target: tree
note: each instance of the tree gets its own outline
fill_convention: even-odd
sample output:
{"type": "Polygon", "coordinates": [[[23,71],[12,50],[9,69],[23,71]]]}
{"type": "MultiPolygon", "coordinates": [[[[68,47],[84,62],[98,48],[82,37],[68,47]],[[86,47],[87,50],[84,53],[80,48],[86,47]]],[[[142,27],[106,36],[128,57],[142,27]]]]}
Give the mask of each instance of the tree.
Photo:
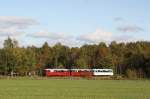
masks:
{"type": "Polygon", "coordinates": [[[14,44],[13,46],[13,42],[11,38],[9,36],[4,42],[3,46],[4,44],[4,48],[13,48],[14,44]]]}
{"type": "Polygon", "coordinates": [[[9,36],[4,42],[3,46],[4,44],[4,48],[5,52],[4,51],[5,55],[4,53],[5,61],[5,65],[6,63],[5,68],[5,74],[8,72],[14,71],[15,62],[14,49],[12,49],[18,45],[16,44],[18,44],[16,40],[12,40],[9,36]]]}
{"type": "Polygon", "coordinates": [[[49,46],[47,42],[44,43],[42,47],[29,46],[25,48],[23,47],[19,47],[18,41],[9,37],[4,41],[4,48],[0,48],[0,74],[9,74],[13,71],[20,74],[21,75],[26,75],[27,73],[33,71],[38,73],[36,74],[41,74],[41,71],[45,68],[65,68],[69,69],[74,68],[86,68],[84,69],[93,68],[110,68],[114,69],[116,75],[117,74],[124,75],[130,78],[134,76],[139,77],[150,77],[150,42],[146,41],[142,41],[123,43],[118,43],[114,41],[109,45],[106,45],[106,43],[102,42],[97,45],[96,44],[90,45],[86,44],[80,47],[70,47],[63,45],[60,43],[55,44],[53,47],[49,46]]]}

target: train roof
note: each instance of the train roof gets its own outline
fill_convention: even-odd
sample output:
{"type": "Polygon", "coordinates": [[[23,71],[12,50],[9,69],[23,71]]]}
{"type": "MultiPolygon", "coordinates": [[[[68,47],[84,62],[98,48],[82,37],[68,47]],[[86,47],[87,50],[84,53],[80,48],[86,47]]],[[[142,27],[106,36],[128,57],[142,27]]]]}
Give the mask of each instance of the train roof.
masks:
{"type": "Polygon", "coordinates": [[[59,70],[57,71],[61,70],[65,70],[63,71],[70,70],[82,70],[80,71],[84,70],[82,71],[86,70],[84,71],[96,70],[114,70],[112,69],[50,69],[48,68],[43,70],[59,70]]]}
{"type": "Polygon", "coordinates": [[[46,70],[64,70],[65,71],[66,70],[70,70],[68,69],[43,69],[46,70]]]}

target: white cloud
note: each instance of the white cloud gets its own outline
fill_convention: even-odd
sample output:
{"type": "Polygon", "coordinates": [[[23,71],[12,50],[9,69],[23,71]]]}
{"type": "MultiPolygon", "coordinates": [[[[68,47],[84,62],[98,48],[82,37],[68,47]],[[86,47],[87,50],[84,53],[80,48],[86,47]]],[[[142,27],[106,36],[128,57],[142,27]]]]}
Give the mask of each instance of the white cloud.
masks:
{"type": "Polygon", "coordinates": [[[37,21],[31,18],[25,17],[8,16],[0,16],[0,36],[15,36],[25,33],[23,32],[25,28],[26,29],[32,26],[40,24],[37,22],[37,21]]]}
{"type": "Polygon", "coordinates": [[[107,32],[103,30],[98,29],[94,32],[90,33],[86,33],[78,36],[79,37],[75,37],[65,34],[67,33],[56,33],[45,31],[38,32],[33,34],[29,34],[26,36],[30,38],[27,42],[26,40],[26,45],[31,45],[42,46],[42,44],[46,41],[52,46],[57,43],[59,42],[65,45],[72,47],[78,46],[78,47],[83,45],[84,44],[97,44],[101,42],[104,42],[108,44],[112,41],[123,42],[135,41],[138,40],[138,39],[126,34],[115,34],[111,32],[107,32]]]}
{"type": "Polygon", "coordinates": [[[17,31],[17,30],[13,28],[9,28],[7,29],[0,29],[0,34],[1,38],[3,35],[4,37],[9,36],[18,36],[24,33],[23,31],[17,31]]]}
{"type": "Polygon", "coordinates": [[[73,36],[69,35],[68,35],[65,33],[59,33],[55,32],[54,34],[54,32],[44,31],[39,31],[41,32],[37,32],[30,34],[32,33],[28,34],[27,33],[27,37],[29,37],[29,39],[30,39],[28,43],[30,45],[34,45],[32,44],[34,43],[30,44],[30,41],[34,42],[35,46],[36,45],[40,44],[38,45],[41,46],[41,44],[44,44],[42,43],[39,44],[35,43],[40,41],[41,42],[45,42],[46,41],[52,46],[57,43],[59,42],[65,45],[67,45],[71,47],[76,46],[80,46],[80,45],[79,41],[74,38],[73,36]]]}
{"type": "Polygon", "coordinates": [[[103,30],[98,30],[100,29],[96,30],[96,32],[84,34],[78,37],[77,40],[78,40],[82,43],[81,44],[89,43],[87,44],[97,44],[101,42],[104,42],[108,44],[113,41],[122,42],[132,42],[137,41],[142,39],[138,38],[137,38],[127,34],[122,34],[122,33],[120,34],[116,34],[111,32],[107,32],[103,30]]]}
{"type": "Polygon", "coordinates": [[[24,17],[10,16],[0,16],[0,47],[2,46],[5,39],[9,36],[13,39],[15,39],[19,41],[20,42],[20,46],[21,44],[22,46],[24,33],[25,34],[27,33],[25,32],[29,27],[34,26],[40,24],[35,20],[33,19],[28,17],[24,17]]]}
{"type": "Polygon", "coordinates": [[[79,40],[89,43],[93,43],[106,42],[110,42],[112,38],[113,34],[111,32],[107,32],[103,30],[97,29],[96,32],[84,34],[77,38],[79,40]]]}
{"type": "Polygon", "coordinates": [[[121,17],[116,17],[115,16],[114,21],[119,22],[123,21],[125,20],[121,17]]]}
{"type": "Polygon", "coordinates": [[[0,28],[9,28],[24,29],[34,25],[38,25],[39,23],[35,20],[31,18],[27,17],[23,17],[9,16],[0,16],[0,28]]]}
{"type": "Polygon", "coordinates": [[[57,33],[45,31],[39,31],[41,32],[31,33],[33,34],[28,34],[27,36],[37,39],[42,38],[55,40],[64,39],[66,39],[70,37],[68,36],[64,33],[57,33]]]}
{"type": "Polygon", "coordinates": [[[122,32],[140,32],[144,30],[143,28],[135,25],[122,25],[124,26],[120,26],[116,29],[122,32]]]}
{"type": "Polygon", "coordinates": [[[125,20],[124,18],[120,17],[115,17],[114,20],[115,22],[119,22],[117,29],[119,32],[133,33],[134,33],[137,32],[135,33],[139,32],[144,31],[144,29],[138,25],[136,24],[131,23],[125,20]]]}
{"type": "Polygon", "coordinates": [[[129,35],[125,35],[121,34],[123,35],[114,36],[112,40],[114,41],[121,42],[133,42],[139,40],[139,39],[129,35]]]}
{"type": "Polygon", "coordinates": [[[64,39],[54,40],[50,40],[48,41],[50,45],[53,45],[59,42],[64,45],[66,45],[70,47],[81,47],[79,46],[83,45],[83,43],[73,38],[67,38],[69,39],[64,39]]]}

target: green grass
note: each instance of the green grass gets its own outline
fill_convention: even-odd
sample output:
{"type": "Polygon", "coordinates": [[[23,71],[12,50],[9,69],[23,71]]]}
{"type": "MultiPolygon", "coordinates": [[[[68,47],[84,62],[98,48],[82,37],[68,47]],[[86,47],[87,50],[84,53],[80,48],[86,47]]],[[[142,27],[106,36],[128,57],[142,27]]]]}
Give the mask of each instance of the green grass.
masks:
{"type": "Polygon", "coordinates": [[[41,80],[21,79],[17,80],[10,80],[2,79],[4,80],[0,80],[0,99],[150,99],[150,81],[146,80],[120,80],[67,80],[63,79],[59,80],[55,79],[41,80]]]}

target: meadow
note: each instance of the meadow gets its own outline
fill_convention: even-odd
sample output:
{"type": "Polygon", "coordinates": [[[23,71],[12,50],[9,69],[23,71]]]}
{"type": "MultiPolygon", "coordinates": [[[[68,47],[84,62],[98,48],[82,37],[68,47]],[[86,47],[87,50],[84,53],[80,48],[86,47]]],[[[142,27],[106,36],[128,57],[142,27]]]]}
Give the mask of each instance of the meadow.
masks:
{"type": "Polygon", "coordinates": [[[32,79],[1,79],[0,82],[0,99],[150,99],[150,81],[148,80],[89,80],[83,79],[79,80],[61,79],[44,79],[40,80],[32,79]]]}

